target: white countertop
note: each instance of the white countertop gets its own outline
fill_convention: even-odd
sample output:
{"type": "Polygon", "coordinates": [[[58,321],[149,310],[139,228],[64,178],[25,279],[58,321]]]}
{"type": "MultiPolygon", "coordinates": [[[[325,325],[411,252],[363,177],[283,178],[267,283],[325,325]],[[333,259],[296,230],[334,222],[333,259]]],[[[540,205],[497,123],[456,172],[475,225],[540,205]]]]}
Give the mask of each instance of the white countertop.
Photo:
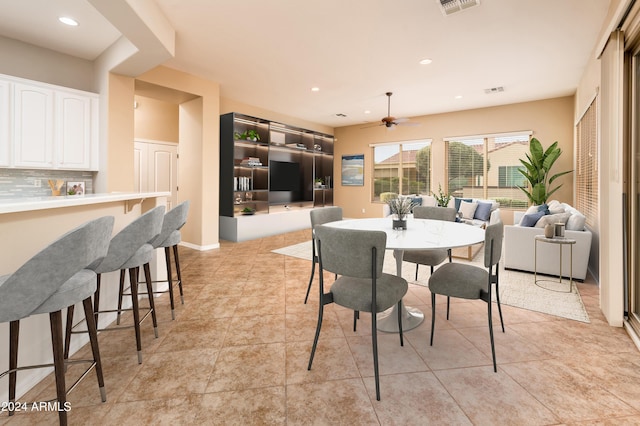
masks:
{"type": "Polygon", "coordinates": [[[0,199],[0,214],[22,212],[76,206],[115,202],[122,201],[162,197],[167,197],[171,195],[170,192],[147,192],[143,193],[123,192],[116,192],[112,193],[90,194],[82,196],[51,196],[20,198],[0,199]]]}

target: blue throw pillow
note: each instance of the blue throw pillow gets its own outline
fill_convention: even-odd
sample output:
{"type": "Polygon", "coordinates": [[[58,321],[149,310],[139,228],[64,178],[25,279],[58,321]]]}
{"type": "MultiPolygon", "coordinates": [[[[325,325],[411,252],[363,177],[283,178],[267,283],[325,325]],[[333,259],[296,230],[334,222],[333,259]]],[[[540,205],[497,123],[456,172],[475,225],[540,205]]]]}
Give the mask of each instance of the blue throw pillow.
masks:
{"type": "Polygon", "coordinates": [[[544,216],[544,212],[539,211],[539,212],[524,215],[520,223],[520,226],[527,227],[534,227],[540,218],[544,216]]]}
{"type": "Polygon", "coordinates": [[[549,215],[550,213],[550,211],[547,204],[545,203],[538,207],[538,212],[544,212],[544,215],[549,215]]]}
{"type": "Polygon", "coordinates": [[[454,198],[455,206],[456,211],[459,211],[460,205],[462,201],[472,202],[472,200],[471,198],[467,199],[459,198],[455,197],[457,198],[454,198]]]}
{"type": "Polygon", "coordinates": [[[479,201],[476,209],[474,214],[474,218],[477,219],[484,221],[488,221],[490,217],[492,204],[491,203],[481,202],[479,201]]]}

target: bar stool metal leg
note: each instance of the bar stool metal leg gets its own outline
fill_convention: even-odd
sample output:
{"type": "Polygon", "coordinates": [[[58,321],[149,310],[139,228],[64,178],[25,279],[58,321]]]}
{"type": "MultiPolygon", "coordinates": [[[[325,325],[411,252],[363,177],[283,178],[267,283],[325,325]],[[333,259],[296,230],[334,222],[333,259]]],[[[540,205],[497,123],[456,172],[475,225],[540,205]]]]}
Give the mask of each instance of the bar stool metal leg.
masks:
{"type": "MultiPolygon", "coordinates": [[[[169,247],[165,247],[164,252],[165,250],[165,257],[167,273],[168,290],[170,299],[170,304],[171,310],[172,320],[175,320],[175,308],[174,301],[173,284],[172,275],[170,249],[169,247]]],[[[147,282],[149,281],[147,278],[147,282]]]]}
{"type": "Polygon", "coordinates": [[[59,405],[58,410],[60,426],[67,425],[66,396],[65,371],[64,364],[62,329],[62,318],[61,311],[50,312],[50,322],[52,343],[55,375],[57,400],[59,405]]]}
{"type": "MultiPolygon", "coordinates": [[[[9,374],[9,402],[14,404],[16,395],[17,372],[18,346],[19,336],[20,320],[10,322],[10,351],[9,368],[11,372],[9,374]]],[[[14,415],[13,404],[10,405],[9,416],[14,415]]]]}
{"type": "Polygon", "coordinates": [[[183,286],[183,282],[182,280],[180,264],[179,262],[178,245],[174,245],[173,247],[174,259],[176,267],[176,272],[178,280],[178,284],[181,300],[181,304],[184,304],[183,286]]]}

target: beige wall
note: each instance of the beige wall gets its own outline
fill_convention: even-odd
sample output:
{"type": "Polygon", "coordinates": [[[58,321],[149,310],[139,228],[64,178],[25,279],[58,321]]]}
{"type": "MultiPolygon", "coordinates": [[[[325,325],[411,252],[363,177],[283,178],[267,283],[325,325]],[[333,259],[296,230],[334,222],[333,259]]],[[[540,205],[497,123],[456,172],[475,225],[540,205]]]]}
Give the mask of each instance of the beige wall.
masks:
{"type": "MultiPolygon", "coordinates": [[[[183,241],[191,244],[196,247],[204,249],[217,247],[219,243],[218,221],[219,213],[219,119],[220,112],[219,103],[219,84],[165,67],[157,67],[139,76],[137,80],[188,94],[192,100],[184,102],[179,107],[179,138],[180,152],[178,181],[180,189],[178,193],[178,202],[190,199],[191,205],[188,220],[183,233],[183,241]]],[[[130,102],[132,112],[134,94],[132,88],[130,102]]]]}
{"type": "Polygon", "coordinates": [[[93,92],[97,92],[97,88],[94,83],[94,67],[92,62],[31,45],[8,38],[0,37],[0,73],[37,81],[93,92]]]}
{"type": "MultiPolygon", "coordinates": [[[[432,189],[437,189],[439,183],[443,183],[446,175],[444,165],[445,151],[443,138],[451,137],[533,130],[533,136],[539,139],[545,148],[557,140],[564,153],[554,166],[554,171],[573,170],[573,132],[574,100],[573,96],[560,98],[426,116],[412,118],[412,120],[421,122],[422,126],[410,127],[399,126],[391,132],[381,127],[362,129],[361,125],[345,127],[335,129],[336,142],[335,147],[334,177],[335,185],[334,203],[344,208],[344,217],[379,217],[382,210],[380,203],[371,203],[372,150],[369,145],[378,143],[424,139],[432,139],[432,189]],[[341,187],[340,166],[342,155],[357,154],[365,153],[365,185],[361,187],[341,187]]],[[[571,203],[573,195],[573,183],[570,176],[562,179],[563,187],[553,196],[558,200],[571,203]]]]}
{"type": "Polygon", "coordinates": [[[178,142],[179,107],[176,103],[160,100],[138,95],[133,97],[136,104],[134,115],[134,136],[136,140],[140,139],[170,142],[178,142]]]}

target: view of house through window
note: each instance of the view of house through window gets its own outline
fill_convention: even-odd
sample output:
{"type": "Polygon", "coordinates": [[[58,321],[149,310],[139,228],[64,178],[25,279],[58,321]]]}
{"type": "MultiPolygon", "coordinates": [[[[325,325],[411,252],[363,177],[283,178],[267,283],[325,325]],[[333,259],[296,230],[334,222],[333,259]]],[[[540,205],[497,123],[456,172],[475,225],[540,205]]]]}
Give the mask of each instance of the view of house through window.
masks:
{"type": "Polygon", "coordinates": [[[431,194],[430,175],[431,171],[430,162],[430,140],[420,140],[418,141],[408,141],[400,143],[373,145],[374,170],[373,175],[373,201],[381,201],[381,195],[386,193],[399,194],[431,194]]]}
{"type": "Polygon", "coordinates": [[[469,198],[492,199],[498,201],[501,207],[524,208],[528,205],[527,196],[517,186],[526,186],[526,180],[519,170],[525,168],[520,162],[521,158],[525,159],[528,148],[530,132],[520,133],[445,139],[447,156],[447,189],[453,196],[461,198],[469,198]]]}

